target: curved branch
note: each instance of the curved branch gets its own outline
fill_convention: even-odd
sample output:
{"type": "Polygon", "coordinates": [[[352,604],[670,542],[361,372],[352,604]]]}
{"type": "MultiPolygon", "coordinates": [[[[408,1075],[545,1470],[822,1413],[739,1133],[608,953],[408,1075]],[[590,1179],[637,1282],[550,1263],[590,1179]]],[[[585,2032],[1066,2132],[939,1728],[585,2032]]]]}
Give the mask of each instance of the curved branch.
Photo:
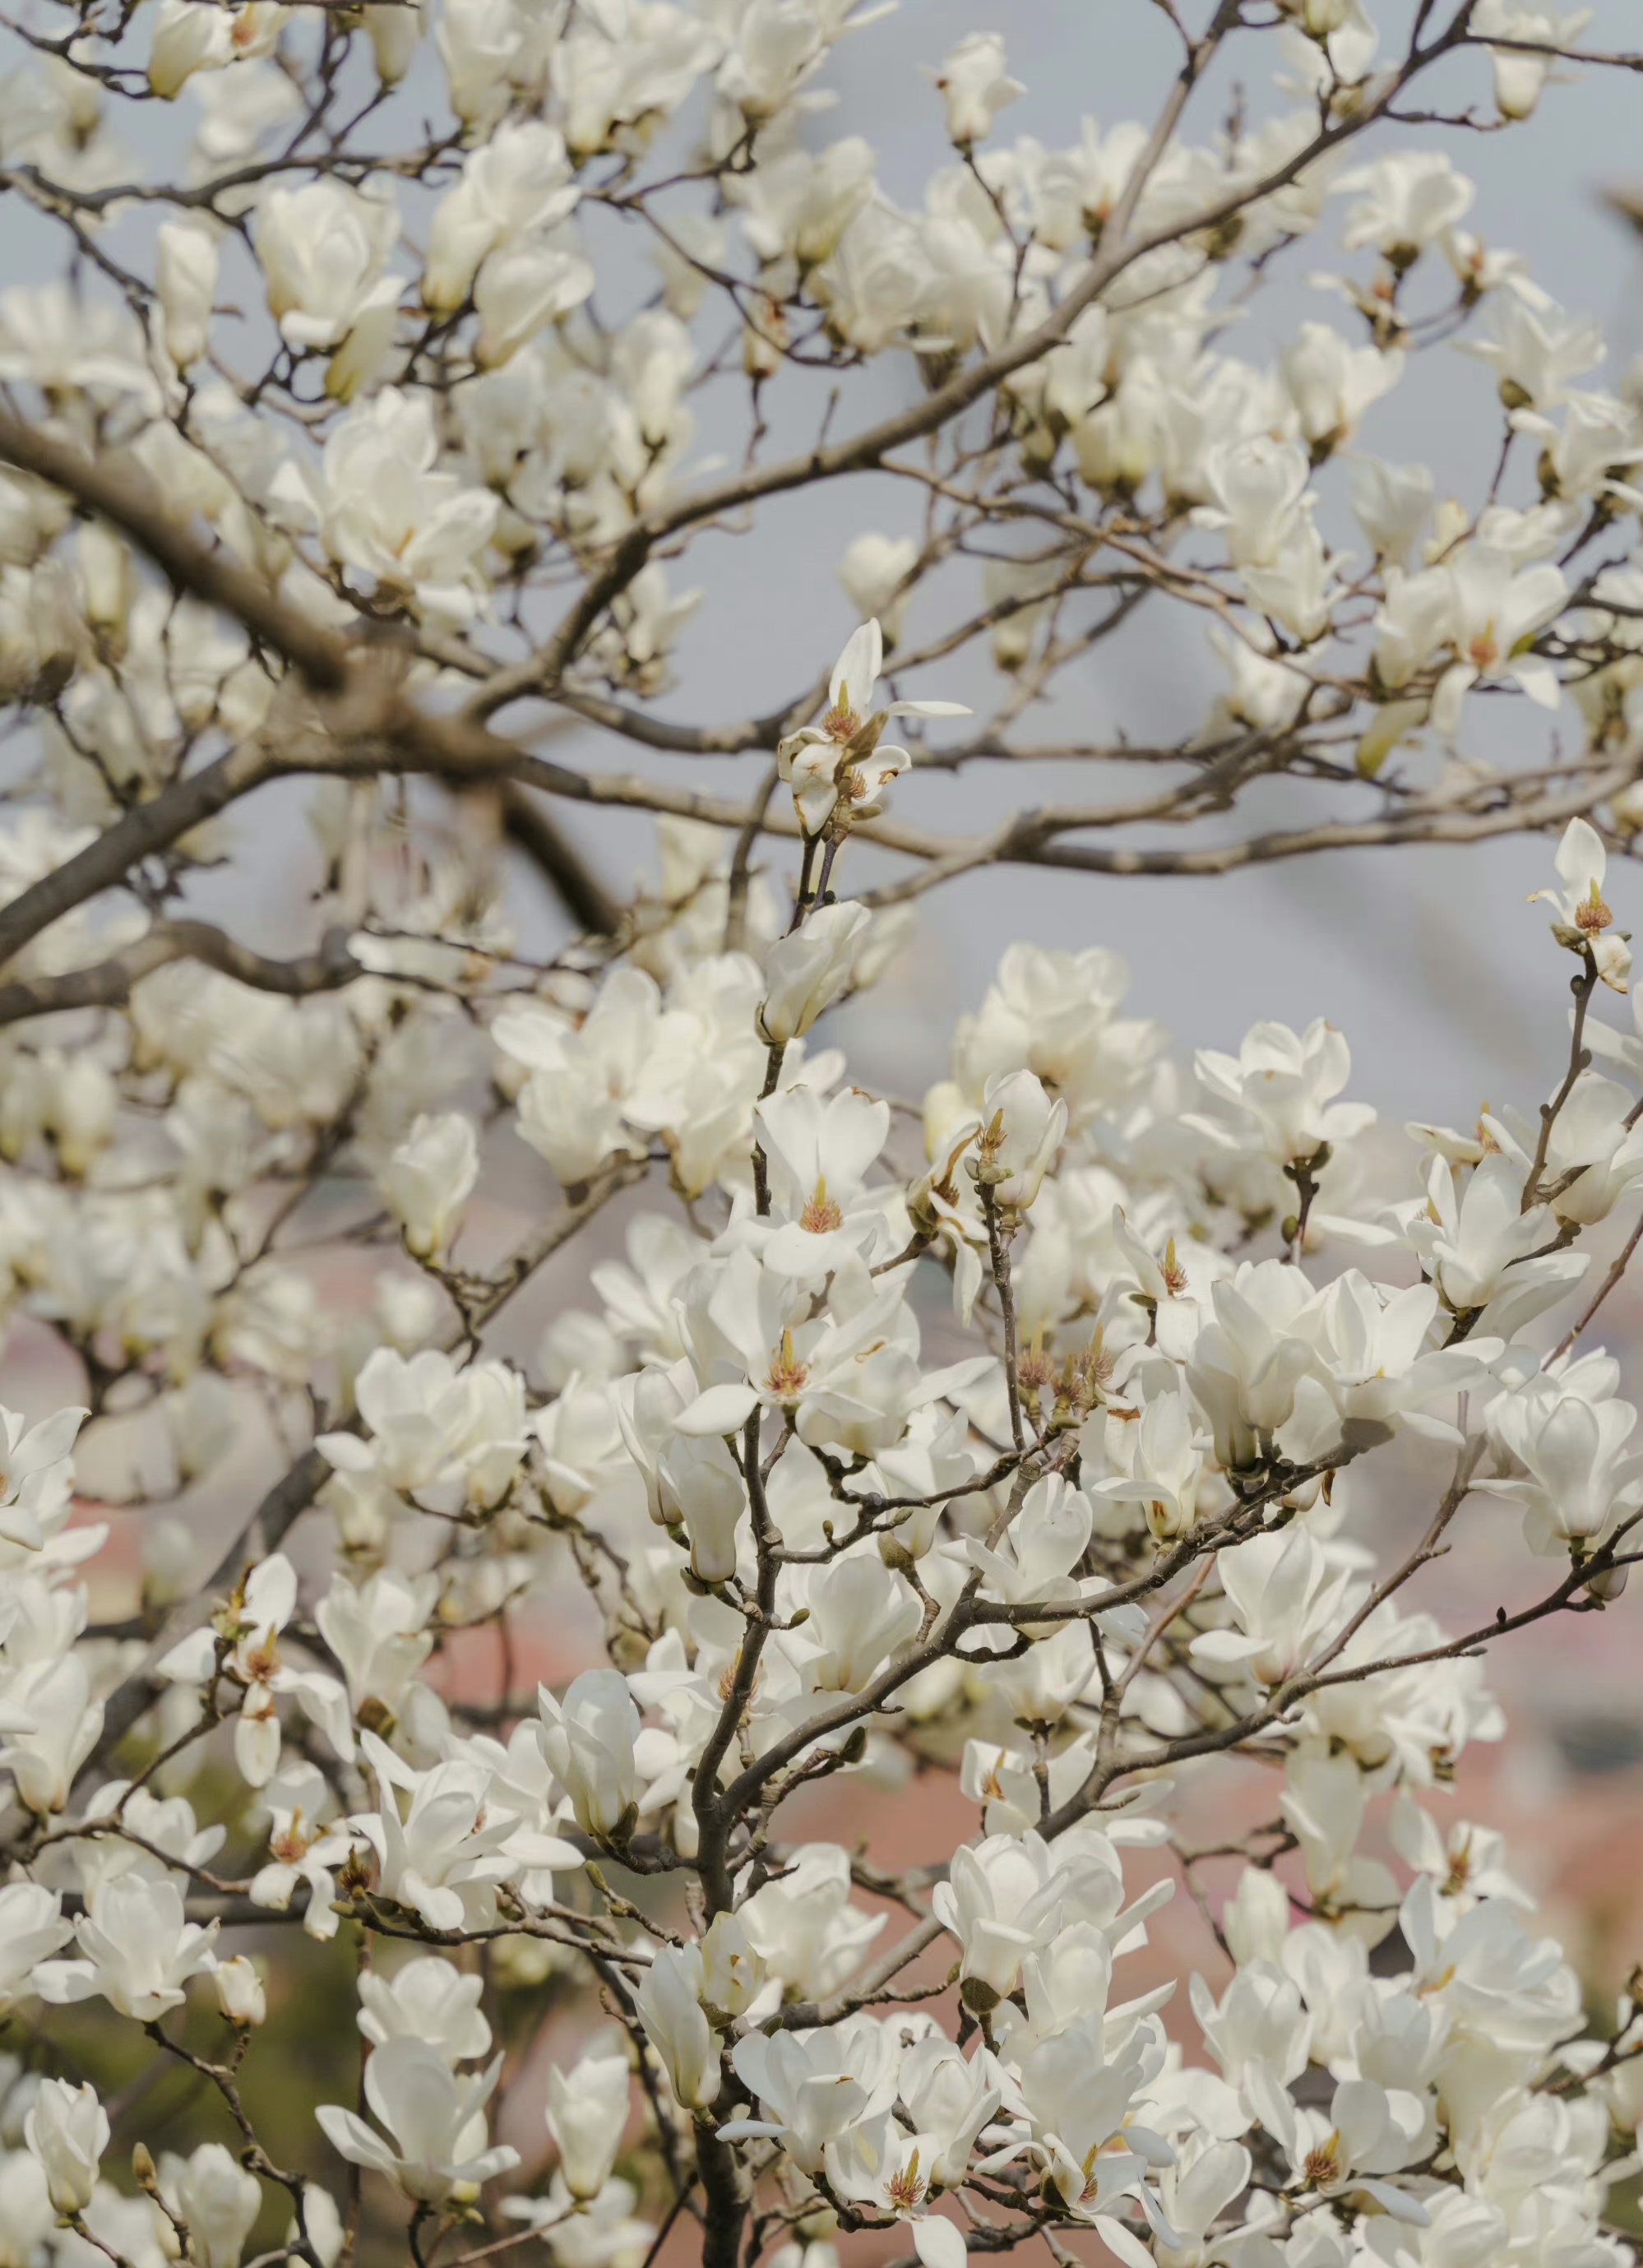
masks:
{"type": "Polygon", "coordinates": [[[158,490],[138,464],[95,460],[60,438],[0,409],[0,458],[55,485],[126,533],[165,574],[174,588],[223,610],[241,623],[255,642],[293,666],[316,692],[340,694],[349,681],[349,655],[345,642],[291,605],[225,549],[203,544],[166,505],[158,490]]]}
{"type": "Polygon", "coordinates": [[[91,1006],[123,1006],[134,985],[162,966],[184,959],[202,962],[255,990],[297,998],[340,988],[367,973],[349,949],[344,932],[328,930],[316,953],[284,961],[266,957],[203,921],[181,920],[159,925],[122,952],[91,967],[58,975],[17,980],[0,987],[0,1027],[36,1016],[91,1006]]]}

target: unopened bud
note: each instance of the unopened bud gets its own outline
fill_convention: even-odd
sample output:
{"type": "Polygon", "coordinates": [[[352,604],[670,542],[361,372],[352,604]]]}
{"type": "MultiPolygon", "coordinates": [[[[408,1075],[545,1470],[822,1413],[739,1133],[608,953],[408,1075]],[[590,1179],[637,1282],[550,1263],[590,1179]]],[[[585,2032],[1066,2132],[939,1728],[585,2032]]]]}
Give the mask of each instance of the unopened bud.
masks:
{"type": "Polygon", "coordinates": [[[243,1955],[219,1962],[214,1974],[219,2011],[227,2021],[241,2029],[260,2026],[265,2020],[268,2008],[262,1979],[254,1962],[243,1955]]]}

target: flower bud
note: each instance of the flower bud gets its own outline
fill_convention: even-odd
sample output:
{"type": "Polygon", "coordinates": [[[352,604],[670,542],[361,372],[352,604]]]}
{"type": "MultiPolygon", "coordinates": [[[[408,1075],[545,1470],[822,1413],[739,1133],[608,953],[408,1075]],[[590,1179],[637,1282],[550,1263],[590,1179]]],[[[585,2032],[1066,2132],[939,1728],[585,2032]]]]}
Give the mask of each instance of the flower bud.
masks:
{"type": "Polygon", "coordinates": [[[163,316],[166,350],[180,371],[203,357],[209,349],[210,320],[220,267],[220,236],[215,225],[200,214],[163,223],[156,235],[156,286],[163,316]]]}
{"type": "Polygon", "coordinates": [[[547,2127],[560,2153],[560,2171],[572,2197],[587,2203],[597,2198],[608,2181],[627,2121],[630,2106],[630,2066],[624,2053],[606,2057],[585,2056],[568,2076],[555,2066],[548,2074],[547,2127]]]}
{"type": "Polygon", "coordinates": [[[225,2018],[236,2026],[245,2028],[259,2026],[265,2021],[267,2011],[263,1981],[254,1963],[247,1956],[238,1955],[219,1962],[214,1973],[218,2007],[225,2018]]]}
{"type": "Polygon", "coordinates": [[[704,2000],[707,2008],[728,2020],[744,2014],[763,1986],[766,1974],[764,1962],[740,1918],[726,1911],[717,1916],[701,1940],[704,1971],[704,2000]]]}
{"type": "Polygon", "coordinates": [[[651,2044],[665,2069],[676,2100],[686,2109],[704,2109],[713,2102],[720,2088],[719,2055],[724,2043],[711,2027],[702,2005],[705,1977],[701,1947],[660,1947],[635,1997],[637,2007],[651,2044]]]}
{"type": "Polygon", "coordinates": [[[638,1786],[633,1748],[640,1732],[640,1718],[623,1675],[612,1668],[584,1671],[571,1683],[562,1704],[543,1688],[539,1690],[539,1705],[543,1721],[539,1736],[546,1762],[571,1800],[578,1825],[587,1833],[606,1838],[632,1826],[638,1786]]]}
{"type": "Polygon", "coordinates": [[[79,2213],[90,2204],[97,2183],[101,2156],[109,2141],[109,2122],[94,2088],[88,2083],[77,2087],[58,2079],[44,2080],[35,2103],[25,2120],[25,2143],[43,2170],[52,2206],[63,2217],[79,2213]]]}
{"type": "Polygon", "coordinates": [[[806,1034],[822,1013],[849,989],[858,946],[872,917],[860,904],[837,904],[817,909],[799,930],[775,943],[766,960],[767,996],[759,1014],[764,1037],[778,1044],[806,1034]]]}

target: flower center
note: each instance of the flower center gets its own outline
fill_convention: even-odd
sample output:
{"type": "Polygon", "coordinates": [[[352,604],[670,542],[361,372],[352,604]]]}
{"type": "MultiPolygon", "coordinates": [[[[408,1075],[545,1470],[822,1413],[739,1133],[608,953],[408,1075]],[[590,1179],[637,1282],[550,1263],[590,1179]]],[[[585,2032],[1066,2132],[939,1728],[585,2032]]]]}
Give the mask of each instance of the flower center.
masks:
{"type": "Polygon", "coordinates": [[[1335,2182],[1340,2176],[1339,2133],[1332,2133],[1325,2143],[1308,2153],[1304,2164],[1305,2178],[1310,2185],[1320,2186],[1335,2182]]]}
{"type": "Polygon", "coordinates": [[[785,1403],[798,1400],[808,1377],[807,1366],[796,1358],[792,1332],[789,1329],[784,1330],[779,1349],[772,1359],[767,1380],[768,1390],[779,1401],[785,1403]]]}
{"type": "Polygon", "coordinates": [[[903,2212],[913,2210],[922,2200],[927,2186],[919,2171],[919,2154],[916,2147],[905,2166],[891,2176],[887,2184],[887,2198],[895,2210],[903,2212]]]}
{"type": "Polygon", "coordinates": [[[814,1193],[804,1207],[799,1219],[799,1226],[807,1232],[820,1235],[836,1230],[843,1226],[844,1216],[838,1205],[827,1195],[825,1176],[820,1176],[814,1193]]]}
{"type": "Polygon", "coordinates": [[[1448,1874],[1442,1887],[1442,1895],[1454,1897],[1466,1888],[1472,1871],[1472,1864],[1470,1838],[1466,1838],[1451,1855],[1448,1874]]]}
{"type": "Polygon", "coordinates": [[[276,1635],[268,1631],[256,1646],[242,1657],[242,1667],[248,1682],[256,1684],[267,1684],[278,1671],[280,1665],[276,1635]]]}
{"type": "Polygon", "coordinates": [[[827,713],[822,721],[822,728],[829,739],[841,743],[849,741],[861,727],[861,719],[850,704],[846,695],[827,713]]]}
{"type": "Polygon", "coordinates": [[[1585,933],[1595,934],[1603,931],[1612,921],[1613,914],[1600,895],[1597,884],[1595,880],[1590,886],[1588,895],[1575,908],[1575,925],[1585,933]]]}
{"type": "Polygon", "coordinates": [[[1479,672],[1489,671],[1499,659],[1499,649],[1492,630],[1485,630],[1472,639],[1467,649],[1468,659],[1479,672]]]}

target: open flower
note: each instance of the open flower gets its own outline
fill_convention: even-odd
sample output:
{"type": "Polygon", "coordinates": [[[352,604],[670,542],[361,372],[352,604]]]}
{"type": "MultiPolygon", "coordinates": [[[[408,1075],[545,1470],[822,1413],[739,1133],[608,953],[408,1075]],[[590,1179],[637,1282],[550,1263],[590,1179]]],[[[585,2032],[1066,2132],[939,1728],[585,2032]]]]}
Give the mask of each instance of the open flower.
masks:
{"type": "Polygon", "coordinates": [[[434,2043],[413,2037],[390,2038],[372,2053],[365,2066],[365,2090],[367,2105],[392,2139],[391,2143],[355,2113],[337,2105],[320,2105],[313,2115],[334,2147],[350,2162],[385,2175],[412,2201],[434,2205],[470,2199],[483,2183],[518,2164],[519,2154],[508,2146],[490,2146],[484,2109],[501,2073],[500,2054],[483,2073],[458,2076],[434,2043]]]}
{"type": "Polygon", "coordinates": [[[838,808],[850,819],[871,817],[881,809],[889,781],[911,762],[906,749],[880,744],[884,725],[895,715],[935,718],[970,714],[966,705],[946,702],[894,702],[875,711],[873,702],[883,661],[883,637],[876,617],[852,633],[829,680],[829,709],[818,724],[805,725],[779,743],[777,759],[781,778],[792,788],[801,826],[808,836],[819,836],[838,808]]]}
{"type": "Polygon", "coordinates": [[[1588,821],[1578,816],[1569,821],[1553,861],[1565,887],[1560,891],[1544,889],[1532,894],[1528,902],[1548,902],[1558,916],[1551,934],[1570,949],[1589,954],[1604,984],[1625,994],[1632,960],[1626,932],[1612,929],[1614,917],[1602,895],[1608,857],[1602,839],[1588,821]]]}
{"type": "Polygon", "coordinates": [[[1432,721],[1436,731],[1451,737],[1458,728],[1465,691],[1479,681],[1510,680],[1537,705],[1552,710],[1558,705],[1561,686],[1549,659],[1530,651],[1534,637],[1558,614],[1567,600],[1567,586],[1560,569],[1544,561],[1518,570],[1508,553],[1477,542],[1463,549],[1447,566],[1451,630],[1456,659],[1440,678],[1433,701],[1432,721]]]}
{"type": "MultiPolygon", "coordinates": [[[[235,1726],[235,1761],[243,1778],[254,1788],[266,1786],[278,1766],[283,1739],[276,1702],[286,1693],[295,1697],[341,1756],[352,1757],[353,1736],[345,1690],[337,1680],[322,1672],[297,1666],[282,1655],[280,1639],[297,1607],[297,1577],[289,1559],[276,1553],[259,1563],[247,1577],[239,1600],[224,1610],[232,1643],[222,1661],[222,1673],[244,1692],[235,1726]]],[[[158,1675],[170,1682],[203,1685],[217,1668],[217,1635],[207,1625],[179,1643],[161,1660],[158,1675]]]]}

